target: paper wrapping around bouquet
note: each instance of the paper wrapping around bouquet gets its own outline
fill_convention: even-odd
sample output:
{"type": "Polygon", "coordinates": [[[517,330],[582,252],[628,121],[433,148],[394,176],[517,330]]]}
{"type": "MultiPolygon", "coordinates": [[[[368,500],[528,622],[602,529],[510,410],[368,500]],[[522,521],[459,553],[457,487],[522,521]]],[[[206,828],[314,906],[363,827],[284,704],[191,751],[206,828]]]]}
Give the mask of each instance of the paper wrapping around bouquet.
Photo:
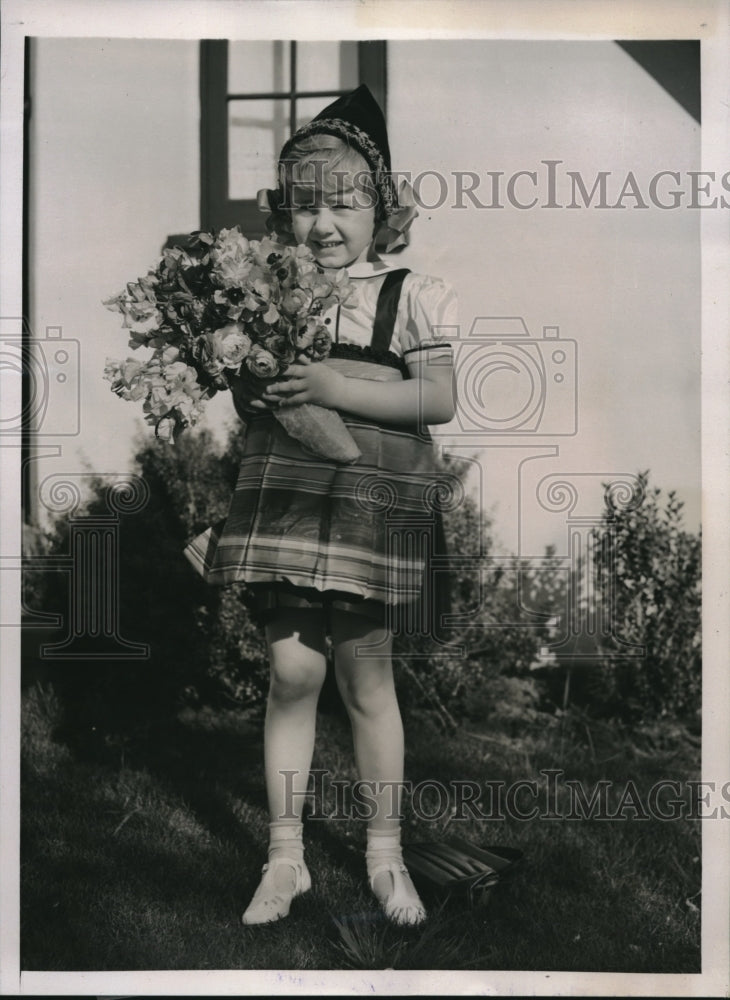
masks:
{"type": "Polygon", "coordinates": [[[310,403],[304,403],[294,406],[273,410],[273,415],[290,436],[311,452],[322,458],[348,464],[355,462],[362,454],[339,414],[334,410],[310,403]]]}

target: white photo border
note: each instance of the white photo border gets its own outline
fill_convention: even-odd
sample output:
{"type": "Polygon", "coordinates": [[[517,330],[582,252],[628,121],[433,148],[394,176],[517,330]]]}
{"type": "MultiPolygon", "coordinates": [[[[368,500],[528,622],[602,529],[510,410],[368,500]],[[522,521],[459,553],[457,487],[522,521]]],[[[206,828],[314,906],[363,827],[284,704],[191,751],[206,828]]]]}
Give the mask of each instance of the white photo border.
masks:
{"type": "MultiPolygon", "coordinates": [[[[724,172],[730,162],[730,3],[712,2],[549,0],[538,5],[530,0],[490,0],[454,2],[403,0],[275,0],[241,3],[236,0],[4,0],[2,7],[2,167],[0,177],[2,212],[0,299],[4,315],[22,315],[22,203],[23,49],[25,36],[189,38],[240,37],[245,22],[246,38],[350,38],[701,39],[702,60],[702,169],[724,172]]],[[[26,995],[162,994],[199,995],[376,993],[409,995],[462,994],[721,996],[728,993],[730,823],[708,821],[703,828],[702,974],[668,975],[514,972],[357,972],[231,971],[24,973],[19,972],[19,636],[16,629],[0,629],[2,665],[0,672],[0,993],[26,995]]],[[[720,784],[727,780],[730,689],[727,666],[730,551],[727,518],[730,509],[729,412],[730,249],[728,212],[705,210],[702,219],[702,406],[704,654],[703,695],[703,778],[720,784]]],[[[20,551],[19,454],[3,448],[0,538],[5,551],[20,551]]],[[[20,385],[5,378],[0,395],[0,412],[20,412],[20,385]]],[[[0,610],[19,606],[19,591],[6,583],[0,596],[0,610]]]]}

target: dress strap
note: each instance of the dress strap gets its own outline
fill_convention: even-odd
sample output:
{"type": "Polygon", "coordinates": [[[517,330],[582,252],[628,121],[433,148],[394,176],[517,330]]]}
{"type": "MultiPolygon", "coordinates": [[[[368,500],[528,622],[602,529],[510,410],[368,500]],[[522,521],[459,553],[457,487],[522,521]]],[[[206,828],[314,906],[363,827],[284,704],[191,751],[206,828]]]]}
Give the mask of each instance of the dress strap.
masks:
{"type": "Polygon", "coordinates": [[[405,277],[410,271],[406,268],[388,271],[379,292],[371,342],[372,349],[376,351],[385,351],[389,350],[394,328],[403,281],[405,277]]]}

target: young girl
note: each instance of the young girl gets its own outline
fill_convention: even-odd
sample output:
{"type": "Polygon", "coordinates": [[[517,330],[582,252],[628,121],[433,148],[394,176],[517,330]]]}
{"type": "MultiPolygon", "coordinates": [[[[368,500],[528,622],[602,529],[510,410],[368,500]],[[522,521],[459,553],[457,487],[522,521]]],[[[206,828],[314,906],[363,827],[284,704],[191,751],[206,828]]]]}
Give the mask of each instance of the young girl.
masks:
{"type": "Polygon", "coordinates": [[[283,378],[255,399],[243,382],[234,387],[235,406],[247,424],[245,451],[228,518],[220,530],[211,529],[188,546],[185,553],[210,583],[246,582],[252,612],[265,629],[271,676],[265,723],[264,754],[270,821],[270,843],[262,880],[242,918],[245,924],[265,923],[287,916],[293,897],[310,889],[311,881],[303,856],[301,815],[313,754],[317,700],[326,671],[326,637],[331,636],[337,684],[351,721],[359,779],[374,782],[376,811],[367,828],[366,862],[370,885],[388,917],[397,923],[418,924],[426,914],[401,858],[399,807],[393,812],[393,791],[403,779],[403,729],[392,676],[392,619],[413,609],[423,597],[425,560],[407,541],[407,527],[423,521],[435,469],[432,443],[424,425],[448,422],[455,413],[450,345],[434,341],[433,327],[456,324],[454,292],[441,281],[390,267],[373,252],[377,237],[390,249],[405,242],[404,234],[416,211],[400,204],[390,174],[390,156],[384,118],[365,86],[331,104],[285,144],[279,161],[279,190],[268,193],[269,227],[283,240],[308,246],[322,269],[346,267],[357,289],[357,303],[336,308],[326,318],[333,342],[332,353],[324,362],[291,364],[283,378]],[[339,411],[363,455],[352,465],[320,460],[292,440],[269,413],[272,408],[311,402],[339,411]]]}

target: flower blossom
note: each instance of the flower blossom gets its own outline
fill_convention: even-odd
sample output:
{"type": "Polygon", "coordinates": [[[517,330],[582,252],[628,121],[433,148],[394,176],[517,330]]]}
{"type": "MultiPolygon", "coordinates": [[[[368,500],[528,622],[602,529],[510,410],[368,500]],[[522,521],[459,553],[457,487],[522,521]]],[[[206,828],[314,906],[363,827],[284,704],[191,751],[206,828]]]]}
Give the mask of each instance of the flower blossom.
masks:
{"type": "Polygon", "coordinates": [[[253,264],[251,257],[249,241],[236,229],[230,229],[221,231],[215,243],[210,252],[210,256],[213,263],[213,274],[222,287],[226,289],[242,287],[252,268],[253,264]]]}
{"type": "Polygon", "coordinates": [[[249,369],[256,377],[263,378],[273,377],[279,373],[280,369],[279,363],[272,353],[262,347],[255,345],[246,359],[246,364],[249,369]]]}

